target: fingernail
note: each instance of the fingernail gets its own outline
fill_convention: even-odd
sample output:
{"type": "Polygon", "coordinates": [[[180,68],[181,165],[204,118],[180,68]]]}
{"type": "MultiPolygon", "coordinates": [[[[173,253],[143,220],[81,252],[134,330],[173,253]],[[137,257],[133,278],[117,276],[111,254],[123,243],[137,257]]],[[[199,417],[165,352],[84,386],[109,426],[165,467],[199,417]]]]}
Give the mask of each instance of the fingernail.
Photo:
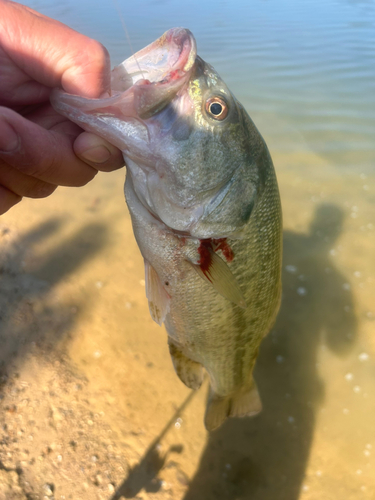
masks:
{"type": "Polygon", "coordinates": [[[87,160],[93,163],[101,164],[105,162],[110,158],[111,154],[111,153],[106,147],[102,146],[98,146],[87,150],[81,153],[80,156],[85,160],[87,160]]]}
{"type": "Polygon", "coordinates": [[[11,152],[17,150],[20,142],[20,138],[11,126],[5,121],[0,119],[0,152],[10,153],[11,152]]]}

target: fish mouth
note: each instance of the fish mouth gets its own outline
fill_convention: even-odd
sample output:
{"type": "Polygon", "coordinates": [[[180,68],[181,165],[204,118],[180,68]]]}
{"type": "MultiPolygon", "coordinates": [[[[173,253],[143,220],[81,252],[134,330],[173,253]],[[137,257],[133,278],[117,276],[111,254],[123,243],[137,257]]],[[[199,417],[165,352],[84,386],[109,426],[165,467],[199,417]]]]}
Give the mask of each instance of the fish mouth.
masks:
{"type": "Polygon", "coordinates": [[[111,88],[113,93],[126,92],[133,88],[133,101],[134,111],[138,118],[147,119],[161,111],[173,98],[189,79],[197,56],[196,41],[190,30],[183,28],[173,28],[164,33],[161,37],[114,68],[111,74],[111,88]]]}
{"type": "MultiPolygon", "coordinates": [[[[51,103],[57,111],[79,124],[85,124],[85,128],[93,132],[97,132],[92,120],[88,121],[83,115],[118,118],[125,121],[130,119],[141,120],[147,119],[159,112],[170,102],[189,79],[197,56],[196,41],[190,30],[183,28],[172,28],[155,41],[135,54],[113,69],[111,73],[111,91],[104,94],[98,99],[89,99],[67,93],[59,89],[54,90],[51,95],[51,103]]],[[[108,139],[115,145],[123,149],[118,142],[108,139]]]]}
{"type": "Polygon", "coordinates": [[[111,92],[107,92],[98,99],[90,99],[75,95],[69,94],[60,89],[53,90],[50,97],[52,105],[57,111],[79,125],[86,130],[98,134],[123,151],[139,150],[139,142],[143,143],[142,148],[145,152],[148,148],[148,134],[145,120],[155,115],[171,102],[179,91],[187,84],[193,71],[197,54],[195,38],[189,29],[182,28],[172,28],[155,41],[135,54],[113,69],[111,73],[111,92]],[[134,139],[136,135],[140,137],[140,142],[134,139]]]}
{"type": "Polygon", "coordinates": [[[182,28],[172,28],[166,32],[158,39],[139,51],[119,65],[114,68],[111,74],[111,87],[113,92],[123,92],[129,89],[134,84],[146,85],[151,83],[160,86],[167,85],[176,81],[185,76],[193,66],[197,55],[196,44],[193,34],[188,29],[182,28]]]}

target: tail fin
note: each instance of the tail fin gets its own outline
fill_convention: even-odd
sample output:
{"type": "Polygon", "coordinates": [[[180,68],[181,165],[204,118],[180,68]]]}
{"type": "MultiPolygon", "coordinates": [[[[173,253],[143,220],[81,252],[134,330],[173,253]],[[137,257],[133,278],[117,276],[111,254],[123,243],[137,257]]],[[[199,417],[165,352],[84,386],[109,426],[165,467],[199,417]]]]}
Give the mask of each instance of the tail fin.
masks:
{"type": "Polygon", "coordinates": [[[252,416],[258,414],[262,409],[262,405],[258,391],[254,381],[251,387],[247,392],[241,391],[226,397],[222,397],[218,396],[214,393],[211,394],[208,403],[205,416],[205,426],[208,431],[212,431],[221,426],[227,417],[237,417],[252,416]]]}

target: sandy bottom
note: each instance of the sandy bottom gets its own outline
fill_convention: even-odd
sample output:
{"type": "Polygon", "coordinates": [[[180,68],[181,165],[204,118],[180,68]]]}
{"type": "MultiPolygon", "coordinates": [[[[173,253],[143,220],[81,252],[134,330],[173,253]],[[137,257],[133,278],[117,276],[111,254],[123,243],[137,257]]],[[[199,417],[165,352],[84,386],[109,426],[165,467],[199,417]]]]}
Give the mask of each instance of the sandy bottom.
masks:
{"type": "Polygon", "coordinates": [[[0,218],[0,500],[42,499],[113,500],[121,498],[191,500],[243,499],[262,500],[354,500],[375,498],[375,303],[374,282],[375,273],[374,182],[364,173],[342,175],[323,159],[312,154],[283,156],[281,152],[274,155],[283,202],[285,235],[283,304],[274,329],[262,344],[255,374],[265,410],[254,418],[228,420],[217,432],[206,433],[203,423],[207,386],[194,393],[185,388],[174,373],[167,348],[165,330],[151,321],[145,296],[143,262],[135,242],[122,191],[124,171],[100,175],[90,185],[79,189],[60,189],[46,200],[26,200],[0,218]]]}

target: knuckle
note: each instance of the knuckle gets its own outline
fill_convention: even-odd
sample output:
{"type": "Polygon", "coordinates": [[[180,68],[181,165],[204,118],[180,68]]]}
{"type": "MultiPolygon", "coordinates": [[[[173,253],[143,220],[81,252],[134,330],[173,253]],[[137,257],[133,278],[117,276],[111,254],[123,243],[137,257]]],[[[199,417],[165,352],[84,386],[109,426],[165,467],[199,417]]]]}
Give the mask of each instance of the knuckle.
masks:
{"type": "Polygon", "coordinates": [[[29,151],[26,153],[24,149],[22,149],[17,156],[17,160],[16,163],[15,168],[22,173],[31,177],[37,177],[41,172],[41,165],[36,156],[36,155],[29,151]]]}
{"type": "Polygon", "coordinates": [[[98,41],[94,39],[90,39],[86,48],[86,52],[89,52],[91,57],[92,57],[99,61],[106,61],[110,58],[109,53],[105,46],[98,41]]]}
{"type": "Polygon", "coordinates": [[[54,161],[50,154],[46,155],[43,151],[33,147],[28,147],[26,152],[23,148],[17,156],[16,168],[21,172],[29,176],[34,178],[38,178],[46,174],[53,166],[54,161]]]}

